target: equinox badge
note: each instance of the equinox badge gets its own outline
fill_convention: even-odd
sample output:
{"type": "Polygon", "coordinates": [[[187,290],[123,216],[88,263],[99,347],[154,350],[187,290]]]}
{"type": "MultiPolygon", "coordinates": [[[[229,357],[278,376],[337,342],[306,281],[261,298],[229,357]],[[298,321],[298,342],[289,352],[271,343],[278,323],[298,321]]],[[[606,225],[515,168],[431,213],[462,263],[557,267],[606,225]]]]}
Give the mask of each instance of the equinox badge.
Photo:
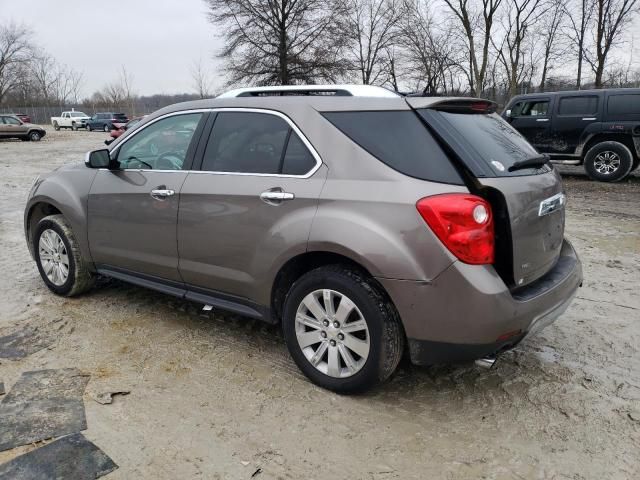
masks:
{"type": "Polygon", "coordinates": [[[563,193],[559,193],[555,195],[544,200],[540,203],[538,215],[541,217],[553,212],[561,208],[566,202],[566,197],[563,193]]]}

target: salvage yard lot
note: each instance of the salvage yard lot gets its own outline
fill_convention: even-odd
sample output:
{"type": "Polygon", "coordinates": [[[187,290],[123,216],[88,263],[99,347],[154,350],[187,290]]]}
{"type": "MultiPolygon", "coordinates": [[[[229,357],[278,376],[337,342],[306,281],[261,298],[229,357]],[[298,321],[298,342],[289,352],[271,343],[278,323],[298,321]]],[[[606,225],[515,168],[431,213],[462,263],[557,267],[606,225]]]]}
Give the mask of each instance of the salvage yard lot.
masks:
{"type": "MultiPolygon", "coordinates": [[[[0,381],[8,393],[23,373],[35,370],[76,368],[90,376],[84,396],[87,428],[83,433],[120,467],[105,479],[239,478],[312,478],[387,479],[434,478],[640,478],[640,205],[640,179],[637,172],[626,183],[609,185],[589,181],[578,168],[564,179],[568,197],[567,234],[583,261],[585,283],[571,307],[556,323],[499,359],[492,371],[480,370],[472,365],[415,368],[404,362],[393,380],[364,396],[344,397],[317,388],[303,377],[289,357],[279,329],[223,312],[201,313],[198,305],[107,279],[86,295],[71,299],[56,297],[46,289],[27,250],[22,229],[23,206],[33,178],[64,163],[83,160],[85,151],[103,146],[104,133],[50,131],[40,143],[0,140],[0,338],[18,334],[23,355],[0,355],[0,381]],[[104,393],[131,392],[103,405],[104,393]]],[[[0,464],[35,448],[27,445],[0,453],[0,464]]]]}

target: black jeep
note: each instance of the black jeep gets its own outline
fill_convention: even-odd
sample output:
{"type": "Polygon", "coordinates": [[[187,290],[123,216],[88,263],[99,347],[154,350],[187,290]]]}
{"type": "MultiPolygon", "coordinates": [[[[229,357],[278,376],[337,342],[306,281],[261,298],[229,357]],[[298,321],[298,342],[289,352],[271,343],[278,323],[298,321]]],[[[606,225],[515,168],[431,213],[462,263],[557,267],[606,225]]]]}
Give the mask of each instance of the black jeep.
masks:
{"type": "Polygon", "coordinates": [[[623,180],[640,163],[640,89],[609,89],[520,95],[513,98],[506,107],[502,115],[542,153],[548,154],[554,163],[573,165],[583,164],[588,175],[595,180],[613,182],[623,180]]]}

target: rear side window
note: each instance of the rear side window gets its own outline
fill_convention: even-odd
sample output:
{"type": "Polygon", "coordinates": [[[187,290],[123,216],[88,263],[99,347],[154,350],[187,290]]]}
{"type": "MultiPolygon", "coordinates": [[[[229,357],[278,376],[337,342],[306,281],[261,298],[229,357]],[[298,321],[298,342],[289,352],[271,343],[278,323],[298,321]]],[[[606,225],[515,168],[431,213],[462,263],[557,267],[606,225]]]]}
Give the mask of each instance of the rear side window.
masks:
{"type": "Polygon", "coordinates": [[[442,183],[463,184],[462,178],[456,170],[447,155],[413,111],[348,111],[346,112],[327,112],[323,114],[330,122],[366,151],[393,169],[411,177],[442,183]]]}
{"type": "Polygon", "coordinates": [[[640,94],[626,94],[622,95],[615,95],[609,96],[607,104],[607,113],[611,116],[625,117],[631,119],[640,119],[640,94]]]}
{"type": "Polygon", "coordinates": [[[598,96],[580,96],[578,97],[565,97],[560,99],[559,108],[559,115],[585,115],[598,113],[598,96]]]}
{"type": "Polygon", "coordinates": [[[248,112],[222,112],[217,116],[205,150],[202,167],[204,171],[256,174],[304,175],[312,170],[316,163],[315,159],[301,140],[285,120],[272,114],[248,112]]]}

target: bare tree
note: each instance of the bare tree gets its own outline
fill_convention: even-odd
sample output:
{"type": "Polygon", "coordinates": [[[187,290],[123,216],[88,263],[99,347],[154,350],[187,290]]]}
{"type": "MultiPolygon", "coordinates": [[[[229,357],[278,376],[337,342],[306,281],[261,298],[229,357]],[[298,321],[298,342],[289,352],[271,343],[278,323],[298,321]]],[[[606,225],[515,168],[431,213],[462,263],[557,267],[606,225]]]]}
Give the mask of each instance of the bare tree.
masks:
{"type": "Polygon", "coordinates": [[[452,70],[460,68],[455,51],[456,46],[450,24],[437,28],[429,7],[429,3],[423,0],[414,0],[406,3],[401,28],[401,43],[404,53],[403,58],[406,64],[409,79],[413,81],[415,88],[425,94],[434,94],[447,91],[447,79],[452,70]]]}
{"type": "Polygon", "coordinates": [[[467,74],[472,95],[481,95],[486,87],[487,71],[489,64],[490,48],[496,14],[503,0],[443,0],[462,28],[467,51],[469,64],[467,74]]]}
{"type": "Polygon", "coordinates": [[[120,74],[119,83],[123,94],[124,100],[129,108],[129,112],[132,116],[136,116],[135,107],[135,103],[134,101],[136,96],[133,90],[133,83],[134,79],[132,74],[128,72],[124,65],[122,65],[120,74]]]}
{"type": "Polygon", "coordinates": [[[541,32],[540,37],[543,48],[543,60],[539,88],[540,91],[545,91],[547,77],[554,63],[562,54],[564,50],[560,44],[561,39],[560,37],[561,27],[565,24],[566,14],[564,7],[564,0],[552,0],[551,4],[541,22],[541,32]]]}
{"type": "Polygon", "coordinates": [[[344,26],[349,42],[349,59],[353,65],[352,69],[359,72],[360,81],[364,84],[372,84],[378,82],[384,70],[383,56],[385,51],[392,47],[398,36],[397,24],[402,16],[401,6],[397,0],[346,0],[345,5],[346,16],[344,26]]]}
{"type": "Polygon", "coordinates": [[[211,96],[211,81],[206,68],[203,64],[201,56],[197,61],[194,61],[191,67],[191,76],[193,88],[201,99],[207,98],[211,96]]]}
{"type": "Polygon", "coordinates": [[[26,26],[13,23],[4,24],[0,24],[0,104],[2,104],[6,95],[12,88],[16,87],[21,77],[19,72],[23,70],[24,65],[31,59],[32,53],[32,46],[29,40],[30,32],[26,26]]]}
{"type": "Polygon", "coordinates": [[[593,22],[593,17],[595,0],[574,0],[566,4],[565,10],[571,26],[569,37],[574,46],[577,59],[577,67],[576,86],[579,90],[582,85],[583,69],[583,65],[586,55],[588,31],[593,22]]]}
{"type": "Polygon", "coordinates": [[[608,57],[612,47],[619,41],[624,34],[626,29],[631,23],[638,11],[638,0],[595,0],[595,12],[596,32],[594,50],[595,48],[595,57],[586,57],[595,75],[595,88],[603,88],[603,76],[608,57]]]}
{"type": "Polygon", "coordinates": [[[226,71],[229,76],[228,84],[249,83],[260,85],[311,83],[321,80],[334,80],[344,72],[346,65],[340,55],[344,45],[344,35],[339,23],[344,16],[344,2],[337,0],[205,0],[209,8],[208,19],[219,28],[226,44],[218,56],[226,61],[226,71]]]}
{"type": "MultiPolygon", "coordinates": [[[[547,8],[543,0],[505,0],[506,10],[503,21],[504,34],[501,45],[496,47],[499,60],[504,68],[507,79],[508,92],[510,96],[516,95],[518,87],[525,78],[531,78],[535,70],[535,62],[524,61],[531,53],[532,45],[529,41],[536,24],[547,8]]],[[[492,42],[495,47],[495,42],[492,37],[492,42]]]]}

